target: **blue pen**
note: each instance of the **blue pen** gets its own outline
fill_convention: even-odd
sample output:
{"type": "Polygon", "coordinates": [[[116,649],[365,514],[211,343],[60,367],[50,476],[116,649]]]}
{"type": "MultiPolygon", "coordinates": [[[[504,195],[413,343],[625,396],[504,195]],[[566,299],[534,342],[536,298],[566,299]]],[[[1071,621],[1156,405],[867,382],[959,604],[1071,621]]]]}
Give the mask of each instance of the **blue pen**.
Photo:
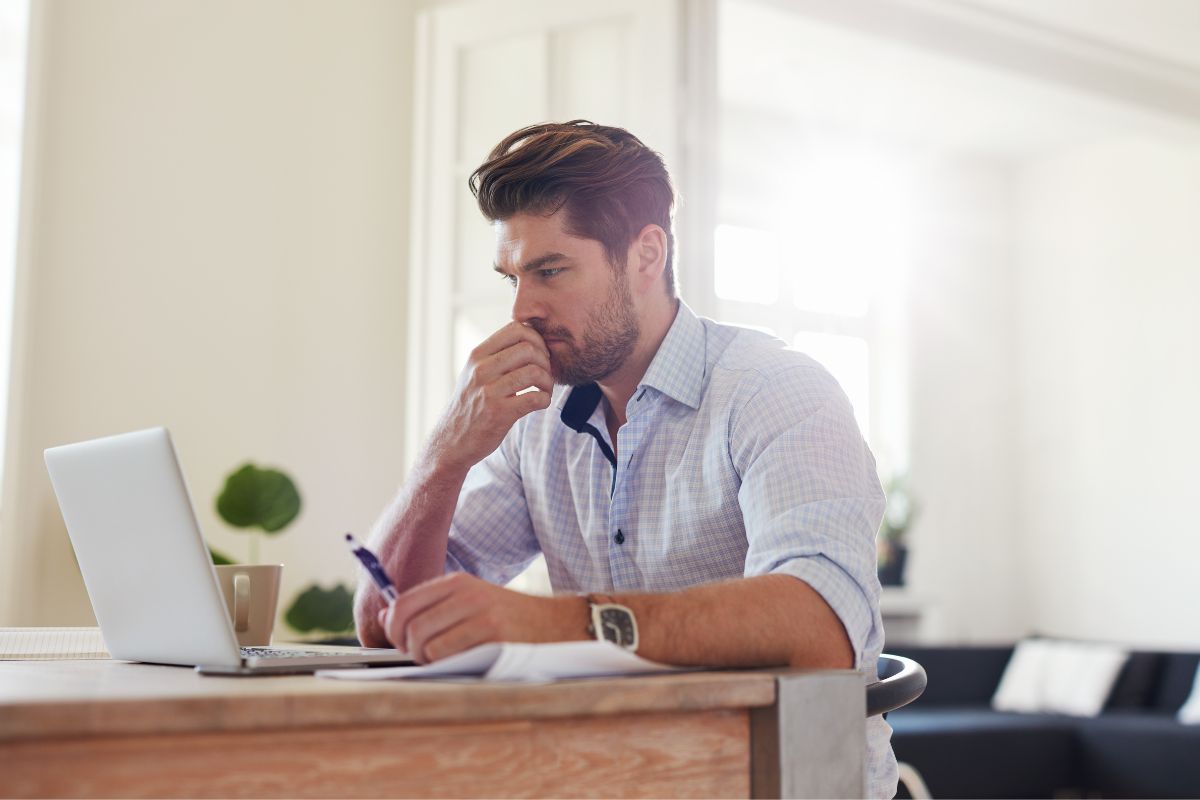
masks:
{"type": "Polygon", "coordinates": [[[345,539],[353,554],[359,560],[389,604],[394,603],[398,598],[398,592],[376,556],[368,549],[356,540],[352,533],[345,533],[345,539]]]}

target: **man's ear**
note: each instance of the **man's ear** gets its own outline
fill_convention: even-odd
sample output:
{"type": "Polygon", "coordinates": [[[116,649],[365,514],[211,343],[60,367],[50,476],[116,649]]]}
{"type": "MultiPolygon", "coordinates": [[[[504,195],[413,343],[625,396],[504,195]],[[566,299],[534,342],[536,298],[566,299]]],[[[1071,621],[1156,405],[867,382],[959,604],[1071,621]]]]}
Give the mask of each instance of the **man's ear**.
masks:
{"type": "Polygon", "coordinates": [[[627,262],[630,268],[630,276],[634,287],[641,291],[646,291],[658,281],[665,269],[667,256],[667,237],[665,231],[657,224],[647,224],[635,237],[630,246],[627,262]]]}

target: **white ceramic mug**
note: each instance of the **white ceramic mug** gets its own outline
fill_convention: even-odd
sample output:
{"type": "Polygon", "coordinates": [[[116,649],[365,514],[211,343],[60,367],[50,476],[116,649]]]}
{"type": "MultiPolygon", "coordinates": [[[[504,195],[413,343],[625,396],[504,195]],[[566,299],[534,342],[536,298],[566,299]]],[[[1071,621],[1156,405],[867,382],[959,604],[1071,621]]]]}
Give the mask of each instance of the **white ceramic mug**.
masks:
{"type": "Polygon", "coordinates": [[[239,646],[265,646],[270,644],[278,603],[283,564],[236,565],[219,565],[215,567],[220,585],[239,646]]]}

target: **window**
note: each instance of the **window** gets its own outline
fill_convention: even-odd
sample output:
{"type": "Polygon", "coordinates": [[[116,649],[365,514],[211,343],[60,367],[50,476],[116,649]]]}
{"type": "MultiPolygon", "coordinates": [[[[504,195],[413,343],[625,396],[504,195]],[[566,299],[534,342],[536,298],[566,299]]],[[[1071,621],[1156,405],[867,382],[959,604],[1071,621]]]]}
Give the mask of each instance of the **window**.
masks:
{"type": "Polygon", "coordinates": [[[743,125],[753,117],[745,108],[739,114],[740,124],[726,125],[722,142],[723,176],[714,241],[714,293],[721,320],[769,332],[823,364],[839,382],[852,403],[861,430],[870,441],[881,417],[892,417],[876,408],[890,401],[879,357],[884,338],[902,338],[904,332],[891,324],[901,303],[912,235],[913,186],[904,160],[879,144],[846,143],[832,133],[822,137],[802,136],[802,126],[778,125],[773,135],[768,117],[752,126],[755,144],[745,141],[743,125]],[[777,163],[762,160],[764,138],[777,138],[776,146],[765,150],[783,155],[777,163]]]}

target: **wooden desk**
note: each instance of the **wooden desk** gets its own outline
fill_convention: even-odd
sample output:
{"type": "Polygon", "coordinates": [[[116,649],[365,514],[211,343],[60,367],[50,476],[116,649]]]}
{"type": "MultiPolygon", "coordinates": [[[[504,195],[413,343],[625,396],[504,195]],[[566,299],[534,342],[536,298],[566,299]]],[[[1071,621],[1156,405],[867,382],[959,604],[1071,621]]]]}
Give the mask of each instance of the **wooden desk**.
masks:
{"type": "Polygon", "coordinates": [[[693,673],[524,685],[465,682],[352,683],[298,676],[227,678],[201,676],[186,668],[108,661],[0,662],[0,797],[173,797],[572,796],[635,797],[863,796],[864,686],[857,673],[778,671],[693,673]]]}

